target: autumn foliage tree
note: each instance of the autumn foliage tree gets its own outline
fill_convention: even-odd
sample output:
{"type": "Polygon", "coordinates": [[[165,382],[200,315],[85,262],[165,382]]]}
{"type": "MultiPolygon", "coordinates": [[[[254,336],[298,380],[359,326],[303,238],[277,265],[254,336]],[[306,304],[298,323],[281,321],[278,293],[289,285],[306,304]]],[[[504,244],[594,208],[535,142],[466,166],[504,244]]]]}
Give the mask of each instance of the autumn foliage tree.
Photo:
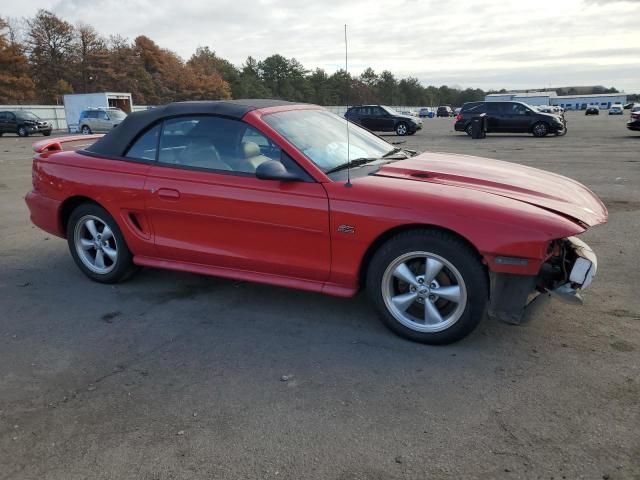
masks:
{"type": "Polygon", "coordinates": [[[30,60],[31,68],[40,101],[46,103],[57,103],[61,94],[72,92],[71,79],[74,70],[68,67],[72,66],[74,39],[74,30],[72,25],[48,11],[40,10],[35,17],[27,21],[28,29],[26,45],[30,60]]]}
{"type": "Polygon", "coordinates": [[[29,75],[29,71],[28,60],[24,53],[23,48],[20,44],[16,42],[14,34],[8,22],[0,17],[0,104],[5,103],[25,103],[33,100],[36,96],[35,85],[29,75]]]}

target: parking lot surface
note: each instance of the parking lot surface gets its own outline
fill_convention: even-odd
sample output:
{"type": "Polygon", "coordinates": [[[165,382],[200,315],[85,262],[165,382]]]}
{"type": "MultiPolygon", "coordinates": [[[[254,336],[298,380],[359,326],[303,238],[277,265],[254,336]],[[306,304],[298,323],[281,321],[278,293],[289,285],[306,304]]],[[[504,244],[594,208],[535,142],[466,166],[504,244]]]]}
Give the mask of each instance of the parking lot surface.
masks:
{"type": "Polygon", "coordinates": [[[492,479],[497,478],[640,479],[640,134],[625,130],[625,117],[585,117],[582,112],[568,112],[568,135],[538,139],[527,135],[491,135],[481,141],[453,132],[453,119],[425,119],[423,131],[405,138],[384,135],[388,141],[406,140],[406,148],[486,156],[549,170],[582,181],[603,199],[610,212],[609,222],[582,235],[599,256],[599,272],[581,308],[548,301],[534,306],[525,325],[511,326],[485,318],[475,332],[458,344],[433,348],[402,340],[385,329],[362,293],[354,299],[340,299],[311,293],[174,272],[146,269],[126,283],[110,286],[89,282],[74,265],[65,242],[31,226],[23,197],[31,185],[31,138],[0,137],[0,479],[191,479],[212,478],[259,479],[492,479]]]}

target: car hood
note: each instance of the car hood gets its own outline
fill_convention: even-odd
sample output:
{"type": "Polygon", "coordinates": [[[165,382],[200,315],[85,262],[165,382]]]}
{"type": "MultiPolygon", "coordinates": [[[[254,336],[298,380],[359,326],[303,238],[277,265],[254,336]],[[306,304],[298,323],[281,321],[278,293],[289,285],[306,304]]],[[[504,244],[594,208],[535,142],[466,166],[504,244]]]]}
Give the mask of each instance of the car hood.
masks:
{"type": "Polygon", "coordinates": [[[403,114],[399,114],[395,116],[398,118],[401,118],[415,122],[419,122],[420,121],[419,118],[408,115],[403,114]]]}
{"type": "Polygon", "coordinates": [[[418,156],[384,165],[373,175],[430,183],[435,183],[475,190],[520,201],[560,214],[586,226],[591,226],[606,222],[608,214],[605,206],[596,195],[583,185],[569,178],[549,172],[508,162],[471,156],[442,153],[424,153],[418,156]]]}

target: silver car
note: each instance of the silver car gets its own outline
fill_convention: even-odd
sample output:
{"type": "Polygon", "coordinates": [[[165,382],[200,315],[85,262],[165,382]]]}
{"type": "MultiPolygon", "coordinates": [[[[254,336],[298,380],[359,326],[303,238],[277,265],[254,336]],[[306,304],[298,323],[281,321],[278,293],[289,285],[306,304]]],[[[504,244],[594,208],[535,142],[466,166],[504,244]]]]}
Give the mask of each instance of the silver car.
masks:
{"type": "Polygon", "coordinates": [[[83,134],[90,134],[96,132],[106,132],[114,128],[126,118],[126,113],[117,108],[96,108],[94,109],[88,109],[81,112],[78,127],[79,131],[83,134]]]}

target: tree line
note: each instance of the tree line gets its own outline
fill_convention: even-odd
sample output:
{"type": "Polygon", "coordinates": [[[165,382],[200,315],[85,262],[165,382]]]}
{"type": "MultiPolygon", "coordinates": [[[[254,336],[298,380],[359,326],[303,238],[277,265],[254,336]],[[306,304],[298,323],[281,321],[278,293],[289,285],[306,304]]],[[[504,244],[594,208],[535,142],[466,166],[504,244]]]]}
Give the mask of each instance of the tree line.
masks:
{"type": "Polygon", "coordinates": [[[131,41],[120,36],[103,37],[91,26],[84,23],[73,25],[47,10],[39,10],[36,15],[23,21],[24,29],[0,16],[0,104],[25,104],[30,103],[59,104],[64,94],[106,91],[131,92],[135,104],[157,105],[174,101],[243,98],[273,98],[326,105],[339,105],[371,103],[393,105],[460,105],[468,101],[482,100],[487,93],[481,89],[423,86],[417,78],[410,77],[399,79],[387,69],[379,73],[368,67],[361,75],[354,76],[344,70],[329,74],[323,69],[308,70],[298,60],[275,54],[259,61],[250,56],[239,68],[207,47],[198,47],[187,61],[168,49],[159,47],[153,40],[143,35],[131,41]]]}

